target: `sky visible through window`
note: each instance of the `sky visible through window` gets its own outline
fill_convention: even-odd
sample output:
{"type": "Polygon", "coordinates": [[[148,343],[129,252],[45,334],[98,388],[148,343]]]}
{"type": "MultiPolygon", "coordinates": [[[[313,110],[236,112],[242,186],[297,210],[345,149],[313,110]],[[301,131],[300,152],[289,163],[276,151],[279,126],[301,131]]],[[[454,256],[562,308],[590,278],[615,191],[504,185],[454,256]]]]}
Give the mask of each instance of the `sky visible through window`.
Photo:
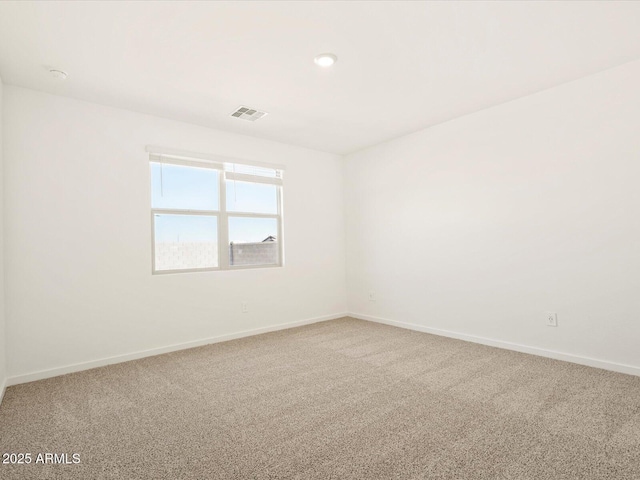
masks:
{"type": "MultiPolygon", "coordinates": [[[[219,171],[212,169],[167,164],[151,163],[152,191],[152,208],[159,208],[193,210],[219,210],[219,171]]],[[[155,214],[155,236],[157,242],[217,242],[217,217],[168,214],[155,214]]],[[[226,193],[227,210],[231,216],[235,212],[266,213],[277,214],[277,187],[272,185],[226,180],[226,193]]],[[[237,243],[260,242],[270,236],[277,237],[277,219],[236,217],[230,216],[229,221],[229,240],[237,243]]]]}

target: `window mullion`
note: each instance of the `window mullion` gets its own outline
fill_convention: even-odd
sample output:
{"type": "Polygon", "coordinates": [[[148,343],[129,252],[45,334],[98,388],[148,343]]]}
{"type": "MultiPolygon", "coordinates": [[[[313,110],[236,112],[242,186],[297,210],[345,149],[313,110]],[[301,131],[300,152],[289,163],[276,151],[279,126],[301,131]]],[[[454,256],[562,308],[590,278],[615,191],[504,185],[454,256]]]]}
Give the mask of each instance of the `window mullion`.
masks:
{"type": "Polygon", "coordinates": [[[219,264],[221,269],[229,269],[230,265],[229,250],[229,243],[228,220],[226,201],[226,189],[225,172],[221,171],[219,177],[219,191],[220,197],[219,201],[220,209],[220,214],[218,218],[218,237],[219,246],[218,250],[219,254],[219,264]]]}
{"type": "Polygon", "coordinates": [[[215,216],[219,215],[219,212],[214,210],[193,210],[173,209],[161,208],[163,209],[156,208],[152,208],[152,213],[162,215],[183,215],[206,216],[215,216]]]}
{"type": "Polygon", "coordinates": [[[229,217],[233,217],[256,218],[268,218],[275,219],[279,218],[279,214],[265,214],[261,213],[241,212],[229,212],[228,215],[229,217]]]}

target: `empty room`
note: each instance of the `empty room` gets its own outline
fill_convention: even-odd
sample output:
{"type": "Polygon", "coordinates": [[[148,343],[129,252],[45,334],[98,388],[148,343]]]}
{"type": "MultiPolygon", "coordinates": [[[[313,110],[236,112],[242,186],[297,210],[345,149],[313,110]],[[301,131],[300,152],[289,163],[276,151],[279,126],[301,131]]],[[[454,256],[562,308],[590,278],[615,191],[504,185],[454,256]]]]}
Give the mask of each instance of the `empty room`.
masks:
{"type": "Polygon", "coordinates": [[[0,478],[94,480],[392,479],[415,480],[640,480],[640,1],[124,1],[0,1],[0,478]]]}

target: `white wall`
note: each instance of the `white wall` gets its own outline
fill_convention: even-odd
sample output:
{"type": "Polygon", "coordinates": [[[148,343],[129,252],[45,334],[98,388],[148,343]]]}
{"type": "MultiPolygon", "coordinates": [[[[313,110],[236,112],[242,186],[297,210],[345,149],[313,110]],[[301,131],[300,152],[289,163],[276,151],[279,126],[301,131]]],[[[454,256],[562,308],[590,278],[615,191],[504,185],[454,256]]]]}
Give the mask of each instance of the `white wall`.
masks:
{"type": "Polygon", "coordinates": [[[12,86],[5,86],[5,223],[7,294],[8,375],[18,382],[44,375],[27,376],[39,371],[270,326],[344,313],[346,309],[342,163],[337,156],[64,98],[12,86]],[[148,144],[285,165],[284,214],[286,267],[282,268],[151,276],[149,165],[144,148],[148,144]],[[249,303],[249,313],[240,313],[243,299],[249,303]]]}
{"type": "Polygon", "coordinates": [[[640,61],[635,62],[406,136],[346,157],[345,202],[346,208],[349,310],[360,315],[482,337],[611,362],[640,367],[640,76],[640,61]],[[544,311],[558,312],[559,328],[546,327],[544,311]],[[376,293],[376,302],[368,301],[369,292],[376,293]]]}
{"type": "Polygon", "coordinates": [[[3,218],[4,214],[3,201],[4,196],[3,167],[3,118],[4,114],[3,105],[3,83],[0,77],[0,402],[2,399],[6,381],[6,348],[5,323],[4,275],[4,223],[3,218]]]}
{"type": "MultiPolygon", "coordinates": [[[[640,367],[640,296],[640,200],[637,187],[640,169],[640,61],[483,111],[347,156],[342,186],[342,161],[336,156],[5,85],[3,95],[4,211],[7,373],[16,382],[60,372],[73,365],[282,324],[342,314],[346,310],[357,314],[640,367]],[[149,177],[147,143],[244,159],[285,164],[285,224],[286,268],[152,276],[150,272],[149,177]],[[558,311],[560,326],[554,329],[544,326],[544,311],[558,311]],[[248,300],[251,312],[242,315],[239,302],[248,300]]],[[[0,319],[0,349],[5,344],[0,319]]]]}

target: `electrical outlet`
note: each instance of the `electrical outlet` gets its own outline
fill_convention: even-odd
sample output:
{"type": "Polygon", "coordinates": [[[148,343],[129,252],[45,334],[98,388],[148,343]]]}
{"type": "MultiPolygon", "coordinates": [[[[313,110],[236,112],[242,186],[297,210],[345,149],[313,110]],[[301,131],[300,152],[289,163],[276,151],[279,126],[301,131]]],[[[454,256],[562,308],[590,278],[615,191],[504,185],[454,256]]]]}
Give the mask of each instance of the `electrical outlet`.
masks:
{"type": "Polygon", "coordinates": [[[241,309],[242,313],[248,313],[248,303],[246,301],[242,301],[244,302],[241,302],[241,309]]]}
{"type": "Polygon", "coordinates": [[[374,292],[370,292],[369,295],[369,301],[372,302],[376,302],[376,296],[374,292]]]}
{"type": "Polygon", "coordinates": [[[558,326],[557,315],[555,312],[547,312],[546,315],[546,325],[552,327],[556,327],[558,326]]]}

